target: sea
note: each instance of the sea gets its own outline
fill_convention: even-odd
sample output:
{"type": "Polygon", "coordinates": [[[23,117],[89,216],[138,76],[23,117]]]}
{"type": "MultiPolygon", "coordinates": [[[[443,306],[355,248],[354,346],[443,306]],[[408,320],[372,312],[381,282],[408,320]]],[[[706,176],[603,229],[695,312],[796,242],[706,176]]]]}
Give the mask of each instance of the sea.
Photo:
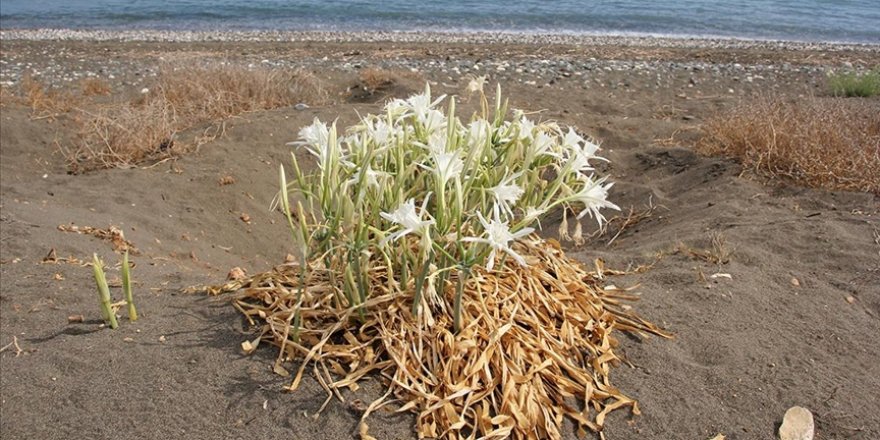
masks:
{"type": "Polygon", "coordinates": [[[880,0],[476,0],[425,1],[421,0],[150,0],[1,0],[0,5],[0,29],[62,28],[67,29],[133,30],[148,29],[158,30],[263,31],[360,31],[501,32],[535,34],[566,34],[726,38],[880,44],[880,0]]]}

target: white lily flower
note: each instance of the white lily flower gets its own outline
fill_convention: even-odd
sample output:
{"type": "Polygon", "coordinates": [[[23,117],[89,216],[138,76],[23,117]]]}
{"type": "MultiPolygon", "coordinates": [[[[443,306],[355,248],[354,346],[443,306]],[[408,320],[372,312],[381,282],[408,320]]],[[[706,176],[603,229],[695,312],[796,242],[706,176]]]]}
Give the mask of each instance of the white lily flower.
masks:
{"type": "Polygon", "coordinates": [[[315,118],[312,124],[301,129],[298,134],[301,140],[296,142],[289,143],[289,145],[305,145],[310,152],[319,158],[325,156],[325,152],[328,148],[329,140],[329,130],[326,124],[315,118]]]}
{"type": "Polygon", "coordinates": [[[432,157],[435,164],[434,168],[424,167],[433,171],[444,187],[451,179],[457,178],[462,172],[464,167],[464,163],[456,150],[452,152],[432,153],[432,157]]]}
{"type": "Polygon", "coordinates": [[[489,122],[484,119],[477,119],[469,124],[467,135],[467,142],[469,146],[476,148],[482,148],[483,145],[486,144],[490,135],[491,129],[489,122]]]}
{"type": "Polygon", "coordinates": [[[432,101],[431,96],[430,86],[426,84],[426,89],[422,94],[414,95],[406,100],[406,104],[411,111],[422,122],[426,116],[429,110],[430,110],[447,96],[443,95],[432,101]]]}
{"type": "Polygon", "coordinates": [[[489,189],[495,198],[496,206],[500,207],[505,213],[511,217],[513,216],[512,208],[524,193],[524,189],[512,182],[521,175],[521,173],[517,173],[506,177],[496,186],[489,189]]]}
{"type": "Polygon", "coordinates": [[[345,157],[342,145],[347,140],[343,139],[337,140],[335,147],[337,151],[333,152],[334,147],[329,144],[330,130],[326,124],[315,118],[312,124],[303,128],[299,132],[299,137],[303,140],[287,143],[287,145],[305,146],[307,150],[318,159],[318,165],[322,170],[325,165],[327,160],[331,154],[337,154],[339,161],[345,163],[345,157]]]}
{"type": "Polygon", "coordinates": [[[537,220],[539,228],[542,228],[540,221],[540,217],[544,215],[547,211],[547,209],[541,208],[536,208],[530,205],[526,210],[524,215],[523,220],[526,224],[530,224],[537,220]]]}
{"type": "Polygon", "coordinates": [[[395,119],[405,114],[409,108],[408,102],[401,99],[394,99],[385,104],[385,111],[391,115],[395,119]]]}
{"type": "Polygon", "coordinates": [[[586,140],[576,132],[573,128],[569,127],[568,132],[564,135],[563,139],[562,144],[565,149],[576,150],[580,150],[580,144],[586,140]]]}
{"type": "Polygon", "coordinates": [[[377,145],[383,146],[391,139],[394,133],[393,129],[384,121],[376,118],[375,123],[368,123],[368,129],[371,136],[377,145]]]}
{"type": "Polygon", "coordinates": [[[599,150],[599,146],[585,139],[579,135],[570,127],[568,132],[563,139],[563,146],[566,152],[565,160],[567,160],[570,169],[580,175],[586,175],[586,172],[595,169],[588,163],[592,160],[605,160],[594,154],[599,150]]]}
{"type": "Polygon", "coordinates": [[[618,206],[612,203],[607,200],[608,191],[614,184],[601,185],[607,180],[607,176],[595,181],[591,176],[579,179],[584,183],[583,188],[578,192],[572,196],[573,200],[584,204],[585,209],[576,217],[580,219],[588,214],[592,217],[595,217],[600,226],[605,222],[605,218],[599,211],[599,209],[608,208],[620,211],[618,206]]]}
{"type": "Polygon", "coordinates": [[[360,178],[362,174],[360,173],[364,173],[365,182],[368,187],[380,188],[380,184],[379,179],[382,178],[382,179],[392,176],[387,172],[377,171],[373,170],[368,163],[365,168],[361,168],[350,180],[351,183],[356,183],[360,178]]]}
{"type": "Polygon", "coordinates": [[[555,157],[560,157],[558,153],[554,151],[555,143],[555,139],[544,131],[540,131],[534,138],[532,146],[535,152],[535,158],[543,155],[547,155],[555,157]]]}
{"type": "Polygon", "coordinates": [[[446,152],[447,142],[447,138],[446,133],[440,131],[429,134],[426,146],[429,152],[432,156],[441,154],[446,152]]]}
{"type": "Polygon", "coordinates": [[[519,138],[522,139],[532,140],[534,136],[533,133],[536,126],[533,122],[523,115],[520,120],[519,138]]]}
{"type": "Polygon", "coordinates": [[[467,93],[483,92],[484,85],[487,83],[487,78],[486,74],[481,76],[475,76],[469,81],[466,89],[467,93]]]}
{"type": "Polygon", "coordinates": [[[485,231],[486,237],[465,237],[461,241],[484,243],[489,245],[492,249],[488,257],[487,270],[493,270],[495,263],[495,258],[500,250],[505,252],[512,257],[522,266],[526,265],[525,259],[510,247],[510,243],[533,232],[534,228],[524,228],[514,233],[511,232],[507,223],[501,221],[498,206],[493,209],[494,213],[494,217],[491,222],[487,221],[479,211],[476,213],[485,231]]]}
{"type": "Polygon", "coordinates": [[[445,128],[447,124],[446,117],[442,112],[434,109],[429,109],[423,114],[418,115],[419,121],[424,125],[425,129],[428,133],[433,133],[441,131],[441,129],[445,128]]]}
{"type": "Polygon", "coordinates": [[[381,244],[382,246],[389,241],[395,241],[408,234],[413,233],[420,235],[423,239],[429,235],[427,230],[434,223],[433,219],[424,220],[423,217],[427,212],[426,208],[430,194],[423,202],[419,213],[416,212],[415,199],[410,199],[398,206],[396,210],[391,213],[380,212],[381,217],[395,224],[402,226],[403,229],[384,239],[381,244]]]}

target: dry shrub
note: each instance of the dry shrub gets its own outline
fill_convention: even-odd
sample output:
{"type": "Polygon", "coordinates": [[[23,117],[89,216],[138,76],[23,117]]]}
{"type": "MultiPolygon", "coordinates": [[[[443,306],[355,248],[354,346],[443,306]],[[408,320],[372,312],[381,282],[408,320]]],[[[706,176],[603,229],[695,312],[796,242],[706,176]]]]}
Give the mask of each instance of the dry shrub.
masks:
{"type": "Polygon", "coordinates": [[[98,78],[86,78],[81,81],[80,84],[81,93],[85,96],[102,96],[109,95],[112,90],[109,84],[105,80],[98,78]]]}
{"type": "Polygon", "coordinates": [[[361,83],[366,90],[375,91],[393,84],[397,81],[396,75],[388,70],[375,68],[363,68],[359,74],[359,79],[361,83]]]}
{"type": "Polygon", "coordinates": [[[386,69],[374,67],[367,67],[359,71],[357,82],[349,88],[350,99],[355,102],[375,102],[391,96],[400,97],[410,95],[424,86],[425,82],[424,78],[418,73],[405,70],[393,69],[386,69]]]}
{"type": "Polygon", "coordinates": [[[160,73],[157,84],[143,99],[148,103],[158,100],[164,102],[178,114],[180,118],[195,123],[220,119],[252,111],[279,108],[302,102],[314,104],[325,104],[329,95],[318,79],[310,73],[303,71],[277,70],[265,68],[249,69],[245,67],[223,64],[216,64],[202,67],[165,67],[160,73]]]}
{"type": "Polygon", "coordinates": [[[46,85],[29,75],[25,75],[20,82],[20,87],[21,97],[25,105],[29,106],[36,117],[53,117],[69,111],[73,109],[76,101],[73,95],[68,91],[46,85]]]}
{"type": "Polygon", "coordinates": [[[75,147],[62,149],[67,159],[70,171],[75,173],[104,168],[127,168],[148,160],[159,160],[183,151],[173,149],[177,131],[187,127],[177,117],[173,109],[160,100],[140,104],[120,103],[101,108],[93,112],[81,109],[77,119],[79,127],[75,147]]]}
{"type": "Polygon", "coordinates": [[[78,120],[81,128],[76,146],[64,150],[72,173],[102,168],[129,167],[145,161],[159,160],[190,151],[213,136],[206,134],[189,143],[181,142],[176,136],[181,131],[208,123],[215,123],[205,131],[218,135],[223,129],[219,120],[248,112],[284,107],[298,103],[325,104],[329,95],[315,75],[303,71],[252,69],[240,66],[216,64],[202,67],[165,67],[147,93],[127,102],[119,102],[91,111],[81,110],[78,120]]]}
{"type": "Polygon", "coordinates": [[[557,242],[531,238],[517,244],[517,251],[529,261],[527,267],[508,261],[504,270],[495,272],[477,270],[466,282],[462,299],[463,327],[459,333],[453,332],[453,311],[441,306],[452,303],[456,289],[451,280],[435,294],[446,298],[426,299],[418,317],[411,315],[413,295],[405,290],[389,289],[385,267],[373,266],[369,273],[372,290],[362,308],[340,308],[335,300],[341,289],[321,260],[315,262],[304,271],[295,263],[278,266],[274,270],[219,286],[199,289],[213,293],[236,292],[231,301],[261,333],[256,339],[242,343],[245,353],[252,353],[262,341],[281,347],[273,371],[289,377],[284,361],[302,359],[288,389],[297,389],[305,372],[310,371],[329,394],[324,406],[344,388],[357,389],[360,380],[379,373],[388,387],[386,394],[366,408],[360,427],[361,439],[370,439],[365,421],[370,413],[391,402],[387,398],[393,394],[402,406],[397,410],[416,412],[419,438],[560,439],[563,419],[568,418],[585,430],[601,432],[608,413],[621,407],[639,413],[637,402],[612,385],[608,374],[620,361],[615,331],[671,336],[632,312],[625,303],[638,297],[622,289],[606,286],[606,275],[622,273],[605,269],[598,259],[591,273],[563,254],[557,242]]]}
{"type": "Polygon", "coordinates": [[[765,98],[738,107],[726,114],[718,115],[704,124],[705,135],[697,144],[698,151],[707,154],[721,154],[739,159],[745,167],[760,175],[787,178],[806,186],[863,191],[880,194],[880,120],[880,100],[853,100],[829,98],[811,98],[788,101],[778,98],[765,98]]]}
{"type": "Polygon", "coordinates": [[[0,106],[4,106],[10,103],[17,102],[17,98],[12,90],[12,88],[6,85],[0,85],[0,106]]]}

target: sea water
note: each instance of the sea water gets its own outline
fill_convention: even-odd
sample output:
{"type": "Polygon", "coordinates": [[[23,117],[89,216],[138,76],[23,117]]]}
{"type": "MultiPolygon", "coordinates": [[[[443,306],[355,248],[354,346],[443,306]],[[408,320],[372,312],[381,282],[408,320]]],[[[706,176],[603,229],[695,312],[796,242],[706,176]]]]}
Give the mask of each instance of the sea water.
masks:
{"type": "Polygon", "coordinates": [[[880,43],[880,0],[526,0],[449,0],[445,1],[399,0],[371,1],[355,0],[1,0],[0,5],[0,29],[44,28],[198,30],[233,30],[416,31],[451,32],[500,31],[520,33],[552,33],[671,36],[690,37],[724,37],[805,41],[880,43]]]}

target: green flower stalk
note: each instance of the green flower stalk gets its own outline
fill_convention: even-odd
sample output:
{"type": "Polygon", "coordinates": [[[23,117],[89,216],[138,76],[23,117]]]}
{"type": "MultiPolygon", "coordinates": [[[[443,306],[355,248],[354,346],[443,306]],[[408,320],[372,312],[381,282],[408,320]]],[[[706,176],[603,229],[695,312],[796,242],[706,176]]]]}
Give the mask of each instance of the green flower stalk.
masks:
{"type": "Polygon", "coordinates": [[[277,197],[293,236],[300,246],[303,267],[313,261],[328,272],[340,308],[363,308],[380,282],[390,290],[413,295],[412,315],[423,313],[422,305],[452,311],[456,331],[468,325],[462,321],[461,300],[463,286],[476,269],[504,271],[510,264],[526,265],[525,259],[517,253],[516,241],[527,240],[542,217],[554,209],[562,209],[604,222],[600,209],[620,209],[606,199],[611,184],[593,172],[599,146],[570,128],[564,129],[554,122],[533,122],[521,110],[509,115],[507,102],[497,90],[493,109],[479,84],[480,113],[463,123],[455,113],[455,101],[451,99],[446,111],[436,108],[445,97],[433,98],[429,87],[420,95],[388,101],[383,114],[363,116],[360,123],[343,131],[317,120],[299,132],[300,140],[292,143],[313,155],[318,167],[305,173],[293,154],[293,178],[288,180],[283,167],[279,173],[281,188],[277,197]],[[298,199],[297,219],[293,218],[289,197],[298,199]],[[378,268],[385,275],[377,281],[365,275],[378,268]]]}
{"type": "Polygon", "coordinates": [[[130,273],[129,256],[127,249],[123,256],[122,269],[121,268],[122,276],[122,282],[123,290],[127,306],[128,313],[130,321],[137,321],[138,315],[133,300],[131,281],[130,273]]]}
{"type": "Polygon", "coordinates": [[[103,262],[98,258],[97,254],[93,254],[93,270],[99,296],[101,309],[104,321],[108,323],[112,329],[116,329],[118,327],[118,323],[115,314],[112,309],[110,291],[106,279],[103,267],[103,262]]]}

